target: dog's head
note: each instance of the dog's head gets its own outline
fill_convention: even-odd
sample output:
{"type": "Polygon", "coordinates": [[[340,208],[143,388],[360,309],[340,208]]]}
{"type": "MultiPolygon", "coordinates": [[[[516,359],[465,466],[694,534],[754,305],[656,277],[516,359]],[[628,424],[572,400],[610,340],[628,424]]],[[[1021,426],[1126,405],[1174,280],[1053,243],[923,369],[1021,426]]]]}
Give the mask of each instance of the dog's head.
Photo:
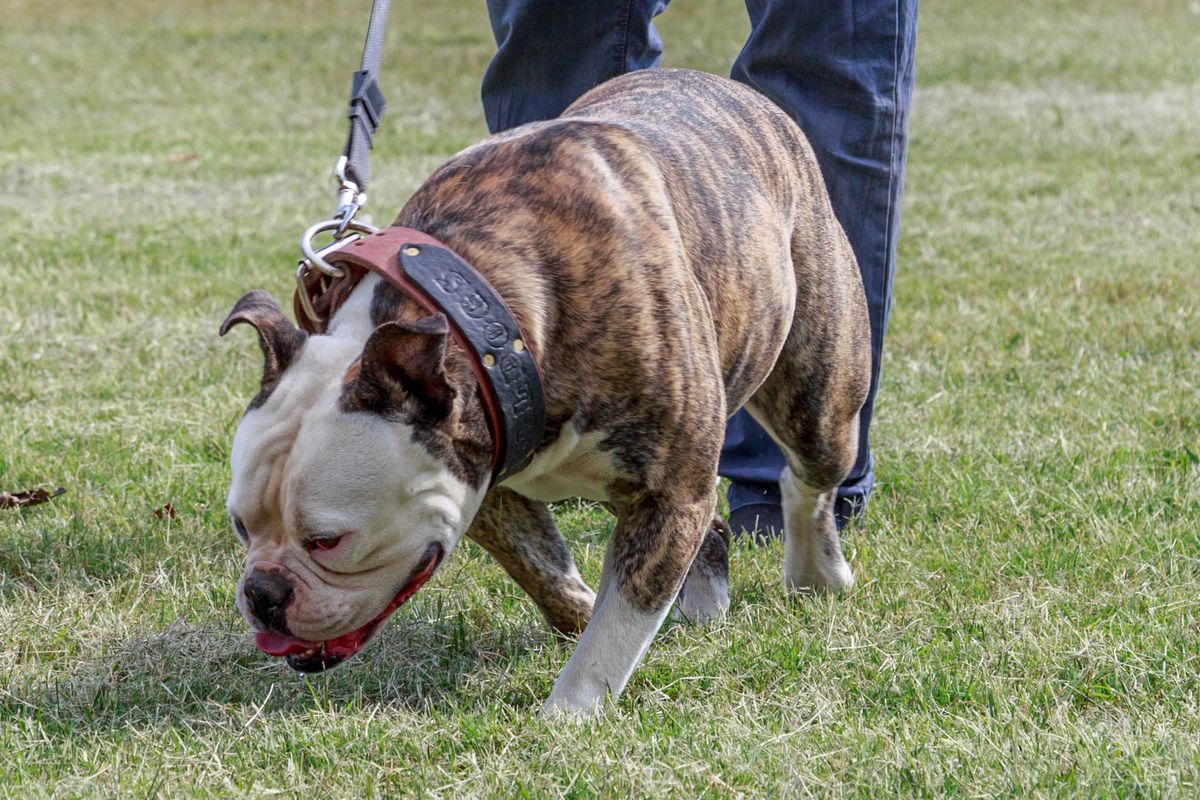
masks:
{"type": "Polygon", "coordinates": [[[256,329],[265,360],[261,388],[238,427],[231,454],[232,480],[226,504],[235,528],[248,550],[246,567],[238,587],[238,607],[256,633],[256,645],[269,655],[286,656],[291,667],[308,673],[332,667],[357,652],[382,625],[385,619],[426,581],[458,542],[482,501],[487,482],[468,479],[454,465],[456,428],[463,401],[445,373],[447,325],[441,314],[410,324],[388,322],[363,335],[307,336],[294,326],[267,293],[258,291],[241,298],[221,327],[221,335],[243,321],[256,329]]]}

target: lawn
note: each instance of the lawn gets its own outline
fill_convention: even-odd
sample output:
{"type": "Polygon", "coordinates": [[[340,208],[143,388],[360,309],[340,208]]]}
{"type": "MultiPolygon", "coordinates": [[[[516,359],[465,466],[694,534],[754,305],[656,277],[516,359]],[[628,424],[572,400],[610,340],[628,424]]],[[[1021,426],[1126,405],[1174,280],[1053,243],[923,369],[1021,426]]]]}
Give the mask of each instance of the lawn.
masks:
{"type": "MultiPolygon", "coordinates": [[[[1196,796],[1200,791],[1200,74],[1197,2],[925,2],[920,22],[918,74],[895,303],[874,436],[881,481],[865,522],[844,537],[859,582],[846,597],[787,602],[781,595],[780,547],[734,549],[730,617],[710,627],[666,626],[614,709],[581,725],[546,722],[536,713],[570,651],[547,635],[533,606],[478,547],[465,544],[354,665],[306,679],[257,652],[233,604],[241,550],[222,511],[232,431],[256,385],[261,358],[248,330],[219,340],[216,326],[243,291],[260,286],[287,297],[300,230],[332,209],[331,165],[342,144],[344,94],[359,55],[368,3],[7,1],[0,36],[0,491],[63,485],[67,493],[38,508],[0,510],[0,796],[682,796],[1196,796]]],[[[375,150],[370,210],[383,223],[442,159],[485,134],[476,87],[492,48],[482,2],[394,3],[382,84],[390,104],[375,150]]],[[[736,0],[679,0],[661,19],[669,64],[725,72],[748,26],[736,0]]],[[[613,522],[592,504],[568,502],[556,514],[593,584],[613,522]]]]}

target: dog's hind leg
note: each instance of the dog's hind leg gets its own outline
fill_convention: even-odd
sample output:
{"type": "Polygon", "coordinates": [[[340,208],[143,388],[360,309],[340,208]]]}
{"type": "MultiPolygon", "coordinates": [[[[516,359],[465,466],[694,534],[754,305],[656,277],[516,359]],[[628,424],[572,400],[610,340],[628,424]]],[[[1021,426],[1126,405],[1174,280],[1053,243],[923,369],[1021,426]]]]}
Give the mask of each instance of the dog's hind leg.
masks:
{"type": "Polygon", "coordinates": [[[558,531],[547,504],[531,500],[505,488],[495,488],[488,495],[466,534],[492,555],[533,600],[552,629],[562,635],[576,635],[586,627],[596,597],[580,576],[565,542],[558,531]]]}
{"type": "Polygon", "coordinates": [[[843,556],[833,513],[834,493],[854,464],[858,443],[858,417],[870,380],[870,338],[866,305],[852,252],[839,229],[818,230],[798,225],[806,240],[793,242],[793,260],[799,288],[791,329],[771,374],[746,404],[746,408],[781,447],[787,464],[780,478],[785,527],[785,584],[788,590],[798,592],[846,589],[854,582],[852,573],[843,556]],[[840,274],[842,280],[827,280],[830,274],[840,274]]]}
{"type": "Polygon", "coordinates": [[[790,358],[787,348],[770,377],[745,407],[781,447],[787,462],[780,479],[784,516],[785,588],[792,592],[841,591],[853,584],[853,575],[843,556],[833,512],[836,489],[852,467],[857,451],[858,432],[857,413],[862,401],[855,380],[839,387],[841,381],[827,373],[814,376],[812,370],[823,371],[820,367],[807,368],[804,359],[790,358]]]}
{"type": "Polygon", "coordinates": [[[677,598],[674,614],[675,620],[702,623],[723,617],[729,608],[728,576],[730,531],[720,518],[714,517],[706,533],[677,598]]]}
{"type": "MultiPolygon", "coordinates": [[[[853,574],[843,555],[833,513],[836,488],[853,463],[857,439],[857,425],[843,425],[831,441],[825,441],[801,455],[793,436],[783,435],[757,404],[751,403],[746,408],[783,448],[787,462],[780,479],[785,528],[784,537],[784,578],[787,591],[806,594],[823,591],[843,591],[853,584],[853,574]]],[[[791,433],[790,426],[783,429],[791,433]]]]}
{"type": "Polygon", "coordinates": [[[784,570],[785,586],[789,592],[804,594],[823,591],[842,591],[854,584],[853,572],[844,557],[832,510],[835,493],[833,489],[821,490],[796,476],[791,467],[786,467],[780,481],[785,519],[785,559],[784,570]]]}
{"type": "Polygon", "coordinates": [[[850,587],[854,577],[843,556],[833,513],[835,491],[853,466],[858,451],[858,414],[866,397],[871,371],[871,350],[867,306],[855,257],[844,234],[826,205],[824,214],[797,216],[791,246],[792,266],[797,284],[796,303],[785,343],[772,371],[745,407],[781,447],[787,462],[780,479],[785,525],[785,587],[793,592],[838,591],[850,587]]]}

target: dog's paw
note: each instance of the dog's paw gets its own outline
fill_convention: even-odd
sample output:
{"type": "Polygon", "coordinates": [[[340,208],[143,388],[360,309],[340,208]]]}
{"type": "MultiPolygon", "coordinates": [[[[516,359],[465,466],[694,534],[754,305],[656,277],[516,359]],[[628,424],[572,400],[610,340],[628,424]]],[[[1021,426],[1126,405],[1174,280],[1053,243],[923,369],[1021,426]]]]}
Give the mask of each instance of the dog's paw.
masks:
{"type": "Polygon", "coordinates": [[[730,536],[729,528],[718,518],[713,519],[680,590],[672,615],[674,620],[702,624],[725,617],[730,604],[728,578],[729,562],[728,555],[730,536]]]}
{"type": "Polygon", "coordinates": [[[687,578],[674,607],[673,616],[674,621],[702,624],[722,618],[726,615],[730,604],[727,578],[722,575],[703,575],[693,571],[687,578]]]}
{"type": "Polygon", "coordinates": [[[599,716],[604,708],[607,695],[594,696],[587,692],[578,692],[564,691],[557,687],[544,703],[541,710],[541,715],[544,719],[557,720],[585,721],[599,716]]]}
{"type": "Polygon", "coordinates": [[[789,593],[801,595],[810,595],[824,593],[841,593],[851,588],[854,582],[854,575],[848,563],[840,559],[836,562],[820,564],[817,569],[798,570],[794,575],[789,570],[785,577],[785,587],[789,593]]]}

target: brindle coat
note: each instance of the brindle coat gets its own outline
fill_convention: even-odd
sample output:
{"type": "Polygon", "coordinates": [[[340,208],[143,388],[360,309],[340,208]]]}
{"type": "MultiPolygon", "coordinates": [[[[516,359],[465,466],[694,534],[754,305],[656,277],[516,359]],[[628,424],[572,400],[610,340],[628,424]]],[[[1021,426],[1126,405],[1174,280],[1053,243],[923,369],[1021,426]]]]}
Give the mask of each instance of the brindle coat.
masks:
{"type": "MultiPolygon", "coordinates": [[[[671,515],[676,505],[712,507],[717,457],[726,418],[744,404],[784,446],[795,474],[822,493],[838,485],[854,462],[857,417],[869,382],[869,333],[861,282],[852,251],[832,212],[812,150],[792,120],[759,94],[702,73],[660,70],[616,79],[585,95],[556,120],[528,125],[486,140],[449,161],[407,202],[394,223],[424,231],[444,241],[487,276],[510,306],[539,355],[548,410],[547,444],[569,423],[604,435],[598,447],[611,453],[616,467],[610,496],[619,519],[632,515],[638,526],[618,524],[612,547],[623,593],[640,608],[659,608],[673,599],[705,528],[683,530],[672,540],[657,533],[656,515],[671,515]]],[[[488,544],[487,513],[469,534],[488,544]]],[[[482,481],[486,467],[481,459],[475,478],[482,481]]]]}
{"type": "MultiPolygon", "coordinates": [[[[550,700],[552,706],[587,707],[606,691],[619,692],[677,594],[685,616],[709,617],[725,610],[726,534],[713,520],[717,461],[726,419],[743,404],[782,447],[789,465],[781,480],[785,505],[785,580],[791,590],[840,589],[852,582],[833,523],[830,499],[856,456],[857,418],[869,382],[869,332],[862,286],[852,251],[832,212],[814,155],[796,124],[765,98],[731,81],[695,72],[655,69],[622,77],[590,91],[556,120],[534,123],[490,138],[450,159],[413,195],[394,222],[436,236],[477,268],[506,299],[539,360],[548,416],[543,445],[530,467],[489,492],[467,533],[491,553],[530,594],[556,631],[587,630],[550,700]],[[606,501],[618,518],[597,597],[581,580],[544,502],[570,493],[606,501]],[[628,646],[611,644],[630,629],[628,646]]],[[[478,488],[487,482],[491,441],[473,379],[461,353],[437,329],[418,330],[424,311],[383,283],[376,285],[370,314],[377,329],[346,376],[340,405],[344,411],[373,411],[407,420],[421,431],[421,442],[464,481],[478,488]],[[397,379],[379,349],[411,360],[416,366],[397,379]],[[429,414],[411,400],[432,393],[444,413],[429,414]],[[406,327],[384,335],[385,323],[397,321],[406,327]]]]}

